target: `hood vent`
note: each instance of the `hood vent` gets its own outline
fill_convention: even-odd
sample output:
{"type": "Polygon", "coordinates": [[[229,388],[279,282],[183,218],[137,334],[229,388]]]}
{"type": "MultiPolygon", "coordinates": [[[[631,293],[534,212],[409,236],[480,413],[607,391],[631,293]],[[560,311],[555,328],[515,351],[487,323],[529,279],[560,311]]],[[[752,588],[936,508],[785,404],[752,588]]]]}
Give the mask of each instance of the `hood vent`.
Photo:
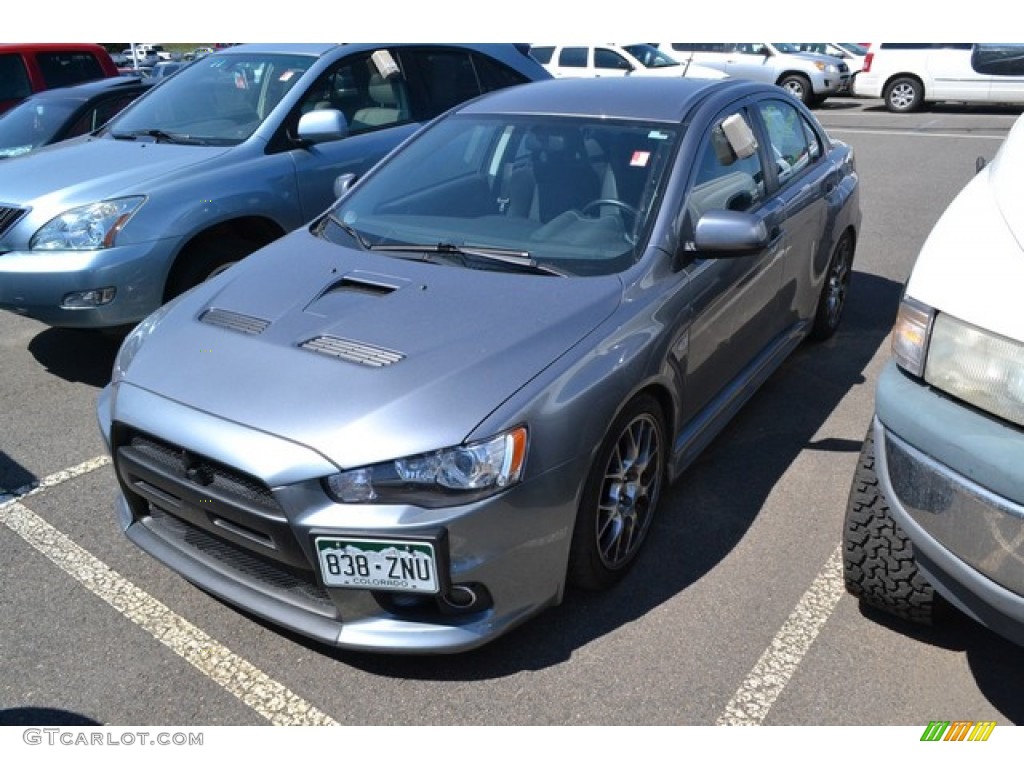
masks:
{"type": "Polygon", "coordinates": [[[396,290],[396,286],[373,282],[362,279],[357,279],[349,277],[344,277],[328,289],[324,294],[337,293],[355,293],[373,296],[383,296],[391,293],[396,290]]]}
{"type": "Polygon", "coordinates": [[[331,336],[319,336],[299,344],[302,348],[325,355],[371,367],[384,367],[401,361],[405,356],[400,353],[362,343],[331,336]]]}
{"type": "Polygon", "coordinates": [[[226,310],[213,308],[207,311],[200,316],[200,321],[227,329],[251,335],[259,335],[270,325],[269,321],[226,310]]]}

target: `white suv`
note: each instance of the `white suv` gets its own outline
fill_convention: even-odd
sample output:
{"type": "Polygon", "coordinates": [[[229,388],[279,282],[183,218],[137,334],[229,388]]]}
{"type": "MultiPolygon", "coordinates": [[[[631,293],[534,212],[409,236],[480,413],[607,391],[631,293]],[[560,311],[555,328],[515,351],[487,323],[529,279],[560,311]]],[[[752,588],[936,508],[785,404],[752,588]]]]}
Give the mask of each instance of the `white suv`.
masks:
{"type": "Polygon", "coordinates": [[[875,394],[875,415],[864,443],[850,493],[843,533],[846,589],[866,604],[918,623],[931,623],[944,605],[938,595],[989,628],[1024,646],[1024,348],[1024,316],[1020,311],[1020,288],[1024,280],[1024,116],[1017,121],[995,158],[974,176],[939,219],[922,248],[907,282],[892,335],[892,357],[879,377],[875,394]]]}
{"type": "Polygon", "coordinates": [[[555,77],[618,77],[630,75],[722,79],[729,76],[721,70],[689,63],[682,64],[667,54],[648,44],[623,45],[605,44],[599,45],[532,45],[529,54],[540,63],[555,77]]]}
{"type": "Polygon", "coordinates": [[[683,63],[687,62],[720,70],[733,77],[776,84],[788,90],[792,95],[810,106],[820,105],[827,97],[849,91],[850,71],[845,61],[831,56],[801,52],[797,44],[787,43],[672,43],[658,44],[658,48],[683,63]]]}

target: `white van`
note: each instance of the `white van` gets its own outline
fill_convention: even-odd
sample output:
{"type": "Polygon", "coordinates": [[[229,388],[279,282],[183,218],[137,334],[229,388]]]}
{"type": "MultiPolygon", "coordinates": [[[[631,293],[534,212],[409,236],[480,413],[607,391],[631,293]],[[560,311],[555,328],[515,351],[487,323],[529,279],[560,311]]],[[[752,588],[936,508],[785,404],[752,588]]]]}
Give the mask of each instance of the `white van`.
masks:
{"type": "Polygon", "coordinates": [[[911,112],[930,102],[948,101],[985,104],[1009,104],[1024,103],[1024,44],[960,43],[884,43],[871,45],[862,70],[854,81],[853,90],[856,96],[884,99],[887,108],[893,112],[911,112]]]}
{"type": "Polygon", "coordinates": [[[844,527],[844,575],[847,590],[867,604],[918,623],[931,623],[947,602],[1017,644],[1024,645],[1024,323],[1020,307],[1020,288],[1024,280],[1024,119],[1020,116],[994,159],[974,176],[941,216],[921,249],[907,283],[892,334],[892,357],[876,382],[875,411],[852,484],[844,527]]]}

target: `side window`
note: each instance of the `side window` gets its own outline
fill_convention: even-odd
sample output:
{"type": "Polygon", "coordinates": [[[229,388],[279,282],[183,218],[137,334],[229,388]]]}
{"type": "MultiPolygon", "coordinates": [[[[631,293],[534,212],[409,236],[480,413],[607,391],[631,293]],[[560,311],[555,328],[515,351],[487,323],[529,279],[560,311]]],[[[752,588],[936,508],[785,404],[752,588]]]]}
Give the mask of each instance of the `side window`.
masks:
{"type": "Polygon", "coordinates": [[[746,124],[745,117],[739,112],[719,120],[705,138],[698,156],[697,171],[687,205],[693,223],[704,213],[710,210],[729,210],[744,211],[752,209],[762,202],[765,193],[763,169],[759,152],[755,151],[745,157],[739,157],[728,137],[724,126],[729,121],[739,120],[746,124]]]}
{"type": "Polygon", "coordinates": [[[559,55],[558,65],[562,67],[587,67],[588,48],[584,47],[567,47],[562,49],[559,55]]]}
{"type": "Polygon", "coordinates": [[[550,63],[554,50],[554,46],[532,46],[529,50],[530,55],[537,61],[542,64],[546,64],[550,63]]]}
{"type": "Polygon", "coordinates": [[[734,49],[736,52],[748,55],[764,55],[764,51],[765,47],[763,43],[747,43],[745,44],[735,44],[734,49]]]}
{"type": "Polygon", "coordinates": [[[507,66],[482,54],[474,52],[470,55],[472,63],[479,81],[480,92],[487,92],[514,85],[522,84],[529,81],[526,76],[507,66]]]}
{"type": "Polygon", "coordinates": [[[1019,77],[1024,76],[1024,45],[1016,44],[977,44],[972,52],[971,61],[972,68],[980,74],[1019,77]]]}
{"type": "Polygon", "coordinates": [[[784,185],[806,167],[820,158],[823,150],[817,134],[800,113],[792,105],[779,101],[764,101],[759,107],[761,117],[767,129],[770,143],[770,151],[775,163],[779,182],[784,185]]]}
{"type": "Polygon", "coordinates": [[[342,111],[348,121],[351,133],[361,133],[405,122],[411,120],[407,84],[404,72],[388,49],[379,49],[371,53],[361,54],[344,59],[319,79],[307,93],[300,107],[302,113],[318,109],[336,109],[342,111]]]}
{"type": "Polygon", "coordinates": [[[469,52],[451,49],[401,50],[400,56],[409,86],[412,118],[416,120],[430,119],[458,104],[480,95],[481,88],[473,61],[469,52]]]}
{"type": "Polygon", "coordinates": [[[31,88],[24,62],[19,54],[0,54],[0,100],[9,100],[27,98],[31,93],[31,88]]]}
{"type": "Polygon", "coordinates": [[[102,78],[104,74],[100,65],[94,56],[88,53],[68,52],[37,53],[36,58],[45,82],[48,88],[67,86],[88,80],[102,78]]]}
{"type": "Polygon", "coordinates": [[[76,120],[67,133],[66,138],[82,135],[94,131],[102,126],[136,98],[137,94],[124,94],[104,101],[95,105],[76,120]]]}
{"type": "Polygon", "coordinates": [[[628,71],[632,69],[627,60],[617,53],[611,50],[603,48],[596,48],[594,55],[594,64],[595,68],[628,71]]]}

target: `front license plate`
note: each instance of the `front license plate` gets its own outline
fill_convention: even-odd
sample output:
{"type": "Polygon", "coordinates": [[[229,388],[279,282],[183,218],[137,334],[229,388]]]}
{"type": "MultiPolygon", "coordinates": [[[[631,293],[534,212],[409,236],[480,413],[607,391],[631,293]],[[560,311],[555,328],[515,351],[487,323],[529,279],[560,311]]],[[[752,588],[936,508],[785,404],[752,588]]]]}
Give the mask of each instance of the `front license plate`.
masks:
{"type": "Polygon", "coordinates": [[[315,539],[322,577],[326,586],[393,591],[432,593],[439,592],[436,558],[432,543],[420,541],[357,539],[331,537],[315,539]]]}

